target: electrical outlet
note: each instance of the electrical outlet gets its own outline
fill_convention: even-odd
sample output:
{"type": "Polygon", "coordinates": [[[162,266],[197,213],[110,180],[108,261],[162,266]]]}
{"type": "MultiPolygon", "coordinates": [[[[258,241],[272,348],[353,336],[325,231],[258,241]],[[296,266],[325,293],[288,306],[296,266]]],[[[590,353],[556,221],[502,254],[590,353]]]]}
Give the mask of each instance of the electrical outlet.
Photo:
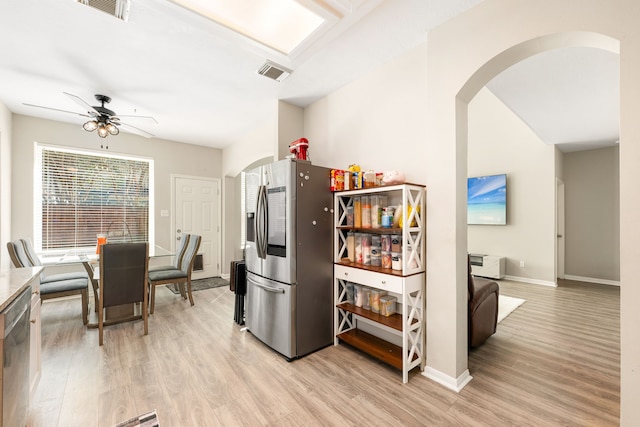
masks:
{"type": "Polygon", "coordinates": [[[524,268],[525,266],[525,262],[521,260],[520,263],[520,268],[524,268]]]}

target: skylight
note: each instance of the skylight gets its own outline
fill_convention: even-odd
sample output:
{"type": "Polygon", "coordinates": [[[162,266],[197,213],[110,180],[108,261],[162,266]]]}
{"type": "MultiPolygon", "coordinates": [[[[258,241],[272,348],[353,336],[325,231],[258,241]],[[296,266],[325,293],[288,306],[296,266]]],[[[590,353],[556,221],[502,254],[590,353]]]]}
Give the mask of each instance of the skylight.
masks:
{"type": "Polygon", "coordinates": [[[257,0],[249,1],[227,0],[172,0],[184,7],[219,23],[226,27],[276,50],[288,55],[324,23],[325,19],[299,3],[295,0],[257,0]]]}

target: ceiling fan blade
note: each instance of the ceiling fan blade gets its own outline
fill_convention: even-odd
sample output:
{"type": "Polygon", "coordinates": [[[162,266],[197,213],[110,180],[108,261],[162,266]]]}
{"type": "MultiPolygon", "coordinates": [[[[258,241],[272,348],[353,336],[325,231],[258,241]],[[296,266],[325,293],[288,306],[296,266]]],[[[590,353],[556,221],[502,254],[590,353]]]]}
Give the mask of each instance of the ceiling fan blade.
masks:
{"type": "Polygon", "coordinates": [[[123,118],[121,117],[127,118],[142,119],[151,121],[156,124],[158,124],[158,121],[153,117],[149,116],[129,115],[118,115],[118,117],[123,118]]]}
{"type": "Polygon", "coordinates": [[[113,122],[113,125],[114,124],[123,128],[124,129],[128,130],[133,133],[149,138],[155,137],[154,136],[154,135],[137,127],[124,123],[113,122]]]}
{"type": "Polygon", "coordinates": [[[71,111],[48,107],[32,104],[27,103],[23,103],[23,105],[33,107],[51,110],[61,112],[73,114],[78,115],[84,117],[92,117],[92,116],[85,114],[71,111]]]}
{"type": "Polygon", "coordinates": [[[90,116],[95,116],[93,117],[99,116],[102,114],[93,107],[79,97],[75,95],[66,92],[62,92],[69,97],[75,102],[81,106],[90,116]]]}

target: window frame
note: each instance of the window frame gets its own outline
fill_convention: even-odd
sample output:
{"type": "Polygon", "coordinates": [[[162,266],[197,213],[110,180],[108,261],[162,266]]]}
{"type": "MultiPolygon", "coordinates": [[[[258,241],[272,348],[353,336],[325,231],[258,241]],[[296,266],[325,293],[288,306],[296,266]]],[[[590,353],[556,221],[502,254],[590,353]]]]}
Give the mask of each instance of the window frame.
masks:
{"type": "Polygon", "coordinates": [[[42,154],[44,150],[49,150],[74,154],[115,159],[128,160],[148,163],[148,230],[148,241],[150,248],[155,246],[155,213],[154,159],[151,157],[109,152],[87,149],[49,144],[36,142],[34,147],[33,202],[33,208],[34,216],[33,225],[34,247],[37,252],[44,255],[51,254],[69,253],[72,249],[79,253],[92,253],[95,249],[95,245],[76,248],[47,249],[43,250],[42,245],[43,241],[42,236],[43,231],[42,176],[43,171],[42,154]]]}

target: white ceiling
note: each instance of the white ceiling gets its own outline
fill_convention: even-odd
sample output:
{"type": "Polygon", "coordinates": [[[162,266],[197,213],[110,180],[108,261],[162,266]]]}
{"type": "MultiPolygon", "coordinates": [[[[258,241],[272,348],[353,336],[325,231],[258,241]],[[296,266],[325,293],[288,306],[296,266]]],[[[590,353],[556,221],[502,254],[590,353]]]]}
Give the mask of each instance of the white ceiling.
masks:
{"type": "Polygon", "coordinates": [[[611,52],[592,48],[573,47],[551,51],[531,57],[507,69],[486,86],[526,123],[546,144],[557,144],[560,151],[567,152],[598,148],[614,145],[619,139],[619,55],[611,52]]]}
{"type": "MultiPolygon", "coordinates": [[[[341,15],[327,31],[289,57],[243,37],[168,0],[132,0],[128,22],[121,21],[105,13],[71,0],[1,0],[0,5],[0,99],[15,113],[78,124],[79,133],[84,119],[76,115],[22,105],[28,103],[81,113],[79,106],[62,93],[67,92],[77,95],[92,105],[97,105],[92,95],[99,93],[110,96],[114,100],[107,106],[119,115],[153,116],[159,124],[133,119],[124,121],[164,139],[222,148],[244,134],[272,119],[277,99],[281,99],[303,107],[337,89],[425,40],[428,31],[480,2],[482,0],[323,0],[341,15]],[[268,59],[294,70],[288,78],[279,83],[257,74],[256,70],[268,59]]],[[[487,86],[531,127],[545,143],[558,144],[565,151],[611,145],[618,139],[619,85],[617,55],[594,49],[560,49],[533,57],[505,71],[487,86]]]]}

